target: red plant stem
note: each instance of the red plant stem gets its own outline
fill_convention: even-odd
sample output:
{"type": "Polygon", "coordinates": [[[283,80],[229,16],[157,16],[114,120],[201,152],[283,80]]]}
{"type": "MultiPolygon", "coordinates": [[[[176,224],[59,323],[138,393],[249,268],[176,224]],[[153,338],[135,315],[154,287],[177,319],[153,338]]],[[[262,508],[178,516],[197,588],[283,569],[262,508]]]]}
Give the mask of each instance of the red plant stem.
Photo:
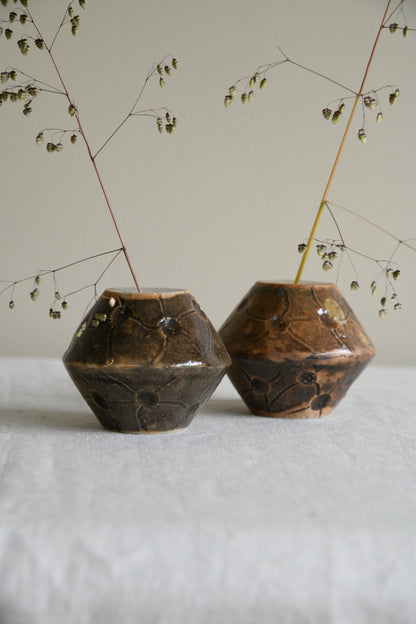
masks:
{"type": "Polygon", "coordinates": [[[403,240],[399,238],[384,228],[356,212],[352,210],[334,203],[327,201],[326,204],[329,209],[329,205],[347,212],[360,219],[379,230],[386,235],[394,239],[400,244],[405,246],[414,251],[416,251],[416,247],[414,247],[407,242],[413,239],[403,240]]]}
{"type": "MultiPolygon", "coordinates": [[[[137,290],[140,294],[141,289],[136,276],[119,227],[100,174],[98,169],[87,138],[82,126],[77,110],[73,103],[51,50],[53,44],[55,40],[54,38],[52,45],[48,47],[45,42],[45,46],[63,89],[66,98],[71,106],[74,106],[75,111],[75,116],[79,126],[79,131],[83,139],[87,149],[88,154],[92,164],[102,191],[109,211],[117,234],[121,244],[123,252],[137,290]]],[[[44,41],[44,39],[31,15],[27,9],[27,11],[40,38],[44,41]]]]}
{"type": "Polygon", "coordinates": [[[302,258],[295,280],[295,284],[299,284],[304,268],[307,259],[321,218],[324,210],[327,197],[330,188],[346,141],[358,102],[362,96],[369,71],[380,36],[383,29],[385,20],[392,0],[388,0],[386,8],[374,43],[371,52],[362,81],[360,88],[356,96],[346,128],[339,148],[323,195],[308,240],[307,246],[302,258]]]}

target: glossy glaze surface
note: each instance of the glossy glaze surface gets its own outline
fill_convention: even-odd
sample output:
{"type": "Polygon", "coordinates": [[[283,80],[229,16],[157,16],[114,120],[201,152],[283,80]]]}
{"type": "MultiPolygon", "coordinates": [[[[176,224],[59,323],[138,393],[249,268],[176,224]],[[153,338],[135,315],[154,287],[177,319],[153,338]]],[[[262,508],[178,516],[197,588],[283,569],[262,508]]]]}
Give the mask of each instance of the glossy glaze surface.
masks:
{"type": "Polygon", "coordinates": [[[152,433],[181,429],[188,425],[196,412],[208,399],[223,376],[230,359],[219,336],[198,304],[188,291],[154,290],[140,293],[117,289],[107,289],[82,322],[63,358],[64,363],[71,377],[92,410],[105,428],[123,432],[152,433]]]}
{"type": "Polygon", "coordinates": [[[305,284],[257,282],[225,322],[219,332],[232,359],[232,364],[228,372],[230,379],[252,412],[258,415],[288,417],[318,417],[328,413],[336,406],[351,385],[375,354],[375,349],[350,307],[334,284],[305,284]]]}

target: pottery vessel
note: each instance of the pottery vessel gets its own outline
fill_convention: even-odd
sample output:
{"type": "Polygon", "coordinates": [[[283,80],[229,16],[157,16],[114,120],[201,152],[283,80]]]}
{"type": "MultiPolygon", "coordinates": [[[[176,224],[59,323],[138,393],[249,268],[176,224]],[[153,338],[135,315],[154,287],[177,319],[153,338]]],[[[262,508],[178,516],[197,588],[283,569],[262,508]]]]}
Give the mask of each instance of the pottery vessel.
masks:
{"type": "Polygon", "coordinates": [[[292,418],[318,417],[327,414],[337,405],[354,381],[375,355],[375,349],[350,307],[334,284],[309,283],[305,284],[257,282],[225,322],[219,333],[232,359],[228,374],[233,384],[251,411],[257,415],[292,418]]]}
{"type": "Polygon", "coordinates": [[[101,296],[83,320],[63,358],[65,366],[78,389],[104,428],[120,432],[139,433],[155,433],[182,429],[190,423],[195,413],[208,399],[224,375],[230,359],[218,334],[191,294],[185,290],[145,290],[140,293],[125,289],[108,289],[101,296]]]}

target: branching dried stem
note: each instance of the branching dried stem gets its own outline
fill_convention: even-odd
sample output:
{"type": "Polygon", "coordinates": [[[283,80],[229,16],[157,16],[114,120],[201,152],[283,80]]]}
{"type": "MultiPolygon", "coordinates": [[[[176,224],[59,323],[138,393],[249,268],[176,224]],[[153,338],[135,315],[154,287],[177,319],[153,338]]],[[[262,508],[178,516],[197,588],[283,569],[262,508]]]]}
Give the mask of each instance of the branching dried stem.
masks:
{"type": "MultiPolygon", "coordinates": [[[[57,129],[45,129],[37,135],[37,144],[43,143],[43,132],[51,132],[61,134],[58,144],[50,141],[47,145],[48,151],[58,151],[62,149],[61,139],[67,133],[72,133],[71,142],[75,144],[77,133],[82,137],[90,160],[103,195],[115,229],[121,245],[121,249],[124,255],[137,290],[140,292],[140,287],[134,270],[105,186],[100,172],[97,166],[96,159],[98,155],[127,121],[132,116],[146,115],[158,118],[158,111],[154,110],[142,111],[136,111],[137,105],[150,78],[158,72],[163,73],[160,65],[154,64],[148,73],[130,111],[97,151],[93,153],[74,101],[67,88],[54,56],[53,49],[59,35],[66,24],[71,23],[72,34],[76,34],[79,24],[79,16],[75,15],[73,9],[74,0],[67,4],[66,9],[50,45],[47,44],[26,2],[21,1],[25,8],[20,10],[24,16],[24,23],[30,23],[37,37],[25,37],[18,41],[19,48],[23,54],[27,54],[28,48],[27,39],[33,39],[38,48],[46,51],[53,66],[60,85],[60,88],[50,85],[24,73],[19,70],[13,70],[14,75],[17,71],[29,80],[24,86],[27,92],[28,89],[48,92],[65,96],[68,103],[68,112],[77,120],[77,127],[71,130],[57,129]]],[[[30,102],[25,104],[23,113],[28,115],[31,111],[30,102]]],[[[166,128],[170,133],[176,123],[175,117],[175,124],[167,124],[166,128]]],[[[87,0],[78,0],[79,4],[83,9],[87,0]]],[[[172,58],[173,68],[177,68],[177,60],[172,58]]],[[[170,66],[165,65],[164,70],[170,75],[170,66]]],[[[17,92],[22,85],[14,85],[13,89],[17,92]]],[[[171,116],[167,109],[159,109],[166,111],[166,116],[171,116]]],[[[168,55],[159,63],[165,63],[168,55]]],[[[159,132],[162,128],[158,123],[159,132]]],[[[8,3],[2,1],[3,6],[8,3]]],[[[15,98],[14,91],[12,97],[15,98]]],[[[164,83],[160,82],[161,87],[164,83]]]]}
{"type": "MultiPolygon", "coordinates": [[[[351,289],[356,291],[359,287],[358,273],[352,259],[351,254],[376,264],[378,271],[370,285],[371,292],[375,295],[378,280],[383,277],[385,285],[384,294],[380,299],[381,307],[379,314],[383,319],[387,312],[386,307],[388,295],[393,302],[393,309],[398,311],[402,307],[399,301],[395,283],[400,274],[400,269],[394,258],[402,246],[416,252],[416,246],[411,245],[412,239],[405,240],[400,238],[361,215],[351,210],[328,201],[324,203],[335,225],[339,236],[339,240],[329,239],[323,240],[314,238],[318,254],[321,258],[323,270],[332,270],[338,260],[337,279],[338,280],[344,255],[348,257],[356,278],[351,282],[351,289]],[[388,259],[380,259],[346,245],[340,226],[332,208],[340,209],[360,219],[381,232],[396,242],[388,259]]],[[[299,247],[299,251],[304,252],[306,246],[303,242],[299,247]]]]}
{"type": "MultiPolygon", "coordinates": [[[[87,289],[93,288],[94,292],[94,299],[97,295],[97,286],[110,267],[120,255],[123,251],[122,247],[104,252],[98,253],[82,259],[74,261],[54,269],[41,269],[35,274],[16,280],[1,280],[0,283],[7,284],[0,291],[0,295],[8,291],[10,292],[9,303],[9,307],[14,308],[14,302],[13,297],[16,286],[28,282],[33,282],[33,289],[30,295],[33,300],[37,299],[39,290],[37,287],[43,278],[48,276],[52,276],[53,282],[53,301],[51,305],[50,312],[54,312],[54,306],[57,301],[62,301],[62,305],[64,309],[67,307],[67,300],[72,296],[87,289]],[[61,295],[59,289],[56,274],[80,264],[101,258],[101,257],[112,255],[112,257],[101,272],[96,280],[77,289],[61,295]],[[36,297],[32,296],[36,290],[36,297]]],[[[55,313],[54,318],[60,318],[60,312],[58,317],[55,313]]]]}
{"type": "MultiPolygon", "coordinates": [[[[356,274],[355,269],[340,229],[328,200],[328,195],[339,163],[358,103],[362,104],[362,125],[358,133],[358,137],[364,144],[367,140],[366,131],[366,110],[377,110],[376,121],[380,122],[383,116],[379,94],[384,90],[390,89],[388,100],[391,105],[397,100],[400,92],[397,85],[388,85],[368,91],[364,90],[369,71],[381,33],[386,27],[393,33],[400,29],[405,37],[413,29],[408,27],[403,8],[405,0],[401,0],[389,14],[392,0],[388,0],[366,67],[359,90],[354,90],[322,73],[291,59],[279,46],[278,49],[283,58],[275,62],[259,66],[255,72],[236,81],[225,96],[224,104],[227,108],[234,102],[237,91],[237,85],[244,84],[244,91],[241,96],[242,103],[251,102],[255,94],[256,85],[262,90],[266,83],[266,74],[271,70],[286,63],[290,64],[338,86],[351,95],[344,95],[336,100],[332,100],[322,112],[325,119],[332,119],[332,123],[337,123],[345,106],[344,101],[353,100],[352,109],[334,162],[307,242],[299,245],[299,250],[303,254],[296,278],[294,282],[299,283],[312,244],[317,241],[316,234],[323,213],[326,207],[333,219],[339,235],[339,245],[346,253],[356,274]],[[404,27],[396,22],[389,24],[389,20],[397,13],[399,21],[404,20],[404,27]],[[334,113],[329,107],[332,103],[338,101],[338,108],[334,113]]],[[[393,253],[393,257],[399,247],[403,245],[415,250],[409,241],[403,241],[353,211],[348,212],[362,219],[397,241],[397,248],[393,253]]],[[[383,268],[389,281],[389,261],[379,261],[374,258],[368,257],[371,261],[388,264],[383,268]]],[[[327,270],[332,267],[332,263],[326,257],[322,265],[327,270]]],[[[351,253],[366,256],[351,249],[351,253]]]]}
{"type": "Polygon", "coordinates": [[[391,0],[388,0],[370,55],[359,90],[355,98],[353,106],[335,160],[316,215],[308,240],[307,246],[305,252],[302,257],[300,265],[295,278],[295,283],[299,283],[301,279],[306,261],[314,239],[325,207],[325,203],[335,175],[351,125],[357,105],[364,91],[365,85],[379,39],[384,26],[391,2],[391,0]]]}

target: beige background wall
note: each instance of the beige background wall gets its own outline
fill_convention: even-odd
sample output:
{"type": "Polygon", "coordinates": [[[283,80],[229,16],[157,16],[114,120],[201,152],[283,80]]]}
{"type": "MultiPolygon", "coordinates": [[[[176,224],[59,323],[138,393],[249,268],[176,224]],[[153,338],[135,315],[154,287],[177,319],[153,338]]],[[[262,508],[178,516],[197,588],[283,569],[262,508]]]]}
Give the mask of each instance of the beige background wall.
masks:
{"type": "MultiPolygon", "coordinates": [[[[273,71],[263,92],[249,105],[223,108],[224,93],[235,80],[254,71],[258,65],[279,59],[277,44],[294,60],[306,64],[357,90],[386,3],[380,0],[191,0],[126,0],[121,3],[89,0],[77,39],[65,31],[54,50],[93,147],[98,147],[127,112],[150,65],[168,52],[178,57],[180,68],[161,91],[156,80],[145,90],[141,108],[167,106],[178,116],[178,128],[172,136],[159,135],[151,118],[132,118],[102,153],[98,163],[140,279],[144,286],[185,287],[192,291],[217,328],[256,279],[293,279],[299,260],[297,245],[307,236],[346,122],[333,126],[322,118],[321,109],[331,100],[345,94],[341,89],[287,64],[273,71]]],[[[119,246],[83,144],[68,147],[53,156],[34,145],[35,134],[44,127],[73,127],[62,97],[42,95],[34,103],[34,113],[25,119],[18,105],[3,104],[0,111],[1,177],[0,279],[17,279],[119,246]]],[[[385,120],[379,127],[368,114],[368,143],[362,146],[355,135],[362,122],[359,112],[329,199],[354,210],[404,238],[416,236],[415,131],[414,127],[416,32],[406,38],[384,32],[369,78],[369,89],[395,83],[402,91],[396,107],[384,106],[385,120]]],[[[338,282],[378,348],[377,363],[416,364],[414,322],[416,306],[415,272],[416,254],[403,249],[398,258],[403,273],[397,284],[404,308],[378,320],[379,298],[369,295],[369,285],[377,271],[373,264],[357,261],[361,290],[351,294],[348,285],[354,277],[346,264],[338,282]]],[[[16,309],[9,311],[5,294],[0,298],[1,354],[61,356],[90,298],[87,294],[74,297],[61,322],[47,318],[53,285],[44,280],[38,303],[30,302],[31,284],[21,285],[15,292],[16,309]]],[[[395,244],[361,222],[339,213],[343,233],[350,246],[381,259],[389,257],[395,244]]],[[[2,37],[0,41],[1,66],[17,66],[47,82],[56,83],[45,52],[36,51],[24,58],[2,37]]],[[[57,0],[32,0],[31,7],[50,38],[66,4],[57,0]]],[[[58,276],[63,293],[97,278],[102,265],[58,276]]],[[[122,260],[117,261],[100,286],[130,284],[130,277],[122,260]]],[[[306,280],[336,280],[336,274],[323,274],[315,253],[305,272],[306,280]]],[[[416,4],[406,2],[407,25],[416,27],[416,4]]],[[[338,237],[329,219],[325,218],[320,237],[338,237]]]]}

